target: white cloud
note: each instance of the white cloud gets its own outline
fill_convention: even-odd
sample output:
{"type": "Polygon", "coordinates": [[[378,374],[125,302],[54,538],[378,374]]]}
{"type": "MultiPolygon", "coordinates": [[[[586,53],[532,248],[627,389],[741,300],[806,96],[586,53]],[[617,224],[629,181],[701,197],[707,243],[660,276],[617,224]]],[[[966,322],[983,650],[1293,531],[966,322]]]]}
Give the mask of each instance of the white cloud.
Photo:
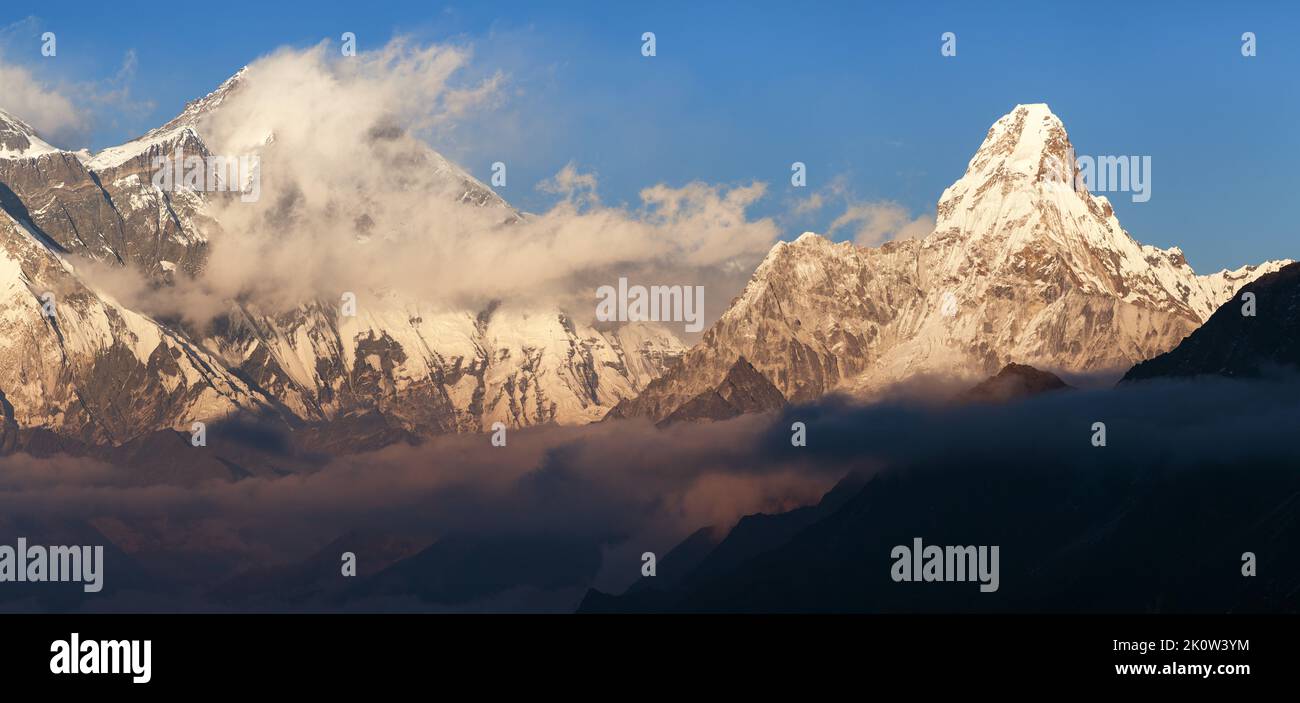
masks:
{"type": "Polygon", "coordinates": [[[57,71],[65,65],[54,58],[38,58],[39,45],[31,39],[42,35],[43,25],[34,17],[0,28],[0,107],[31,125],[45,141],[62,148],[75,149],[88,146],[96,125],[115,122],[120,118],[138,119],[154,108],[151,102],[134,98],[131,88],[138,62],[134,50],[126,50],[120,67],[113,76],[99,80],[72,80],[59,76],[57,71]],[[22,41],[30,45],[30,51],[17,52],[12,49],[22,41]]]}
{"type": "Polygon", "coordinates": [[[847,174],[839,174],[824,187],[795,202],[790,211],[794,216],[805,216],[822,211],[835,201],[843,201],[845,210],[829,225],[827,234],[832,235],[845,229],[853,234],[855,243],[860,246],[876,246],[884,242],[896,239],[917,239],[925,237],[933,230],[935,222],[933,215],[923,214],[913,218],[907,208],[893,201],[861,201],[852,194],[847,174]]]}
{"type": "Polygon", "coordinates": [[[471,55],[460,47],[418,46],[399,39],[374,52],[343,58],[324,44],[306,50],[282,49],[250,65],[244,84],[200,130],[214,153],[229,156],[260,152],[262,197],[255,204],[232,199],[216,206],[221,231],[214,234],[206,270],[198,280],[181,283],[165,300],[153,295],[151,304],[183,306],[180,310],[151,309],[154,313],[179,312],[199,322],[236,297],[280,310],[314,298],[336,299],[340,291],[389,290],[417,302],[461,306],[499,297],[546,301],[580,300],[594,315],[594,287],[623,276],[664,283],[736,282],[735,267],[751,270],[780,235],[774,221],[748,219],[747,210],[766,193],[764,184],[721,186],[695,182],[678,187],[659,184],[643,189],[637,205],[605,206],[596,194],[598,179],[570,164],[538,187],[560,198],[548,211],[519,217],[506,206],[482,207],[460,201],[467,185],[462,172],[431,151],[423,139],[436,141],[500,102],[505,79],[499,73],[464,86],[456,77],[471,55]]]}
{"type": "Polygon", "coordinates": [[[905,207],[889,201],[866,203],[850,203],[844,212],[832,222],[829,232],[831,234],[848,227],[854,232],[854,242],[860,246],[876,246],[884,242],[896,239],[917,239],[925,237],[933,230],[935,223],[933,216],[925,214],[913,218],[905,207]]]}
{"type": "Polygon", "coordinates": [[[31,125],[41,135],[51,141],[60,141],[86,134],[90,124],[85,113],[77,109],[72,100],[62,93],[55,87],[38,79],[27,68],[0,62],[0,107],[31,125]]]}

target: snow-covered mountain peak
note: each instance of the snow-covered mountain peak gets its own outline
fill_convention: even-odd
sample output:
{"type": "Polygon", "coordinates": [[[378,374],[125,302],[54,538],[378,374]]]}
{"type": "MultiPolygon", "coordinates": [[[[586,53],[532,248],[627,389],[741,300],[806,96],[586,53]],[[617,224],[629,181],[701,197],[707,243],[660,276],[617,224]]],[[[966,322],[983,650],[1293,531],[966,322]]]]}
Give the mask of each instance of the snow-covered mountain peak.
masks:
{"type": "MultiPolygon", "coordinates": [[[[936,279],[949,281],[957,298],[978,300],[990,280],[1001,279],[1008,282],[1031,280],[1053,292],[1076,288],[1082,293],[1106,295],[1148,309],[1173,313],[1199,324],[1229,295],[1227,277],[1200,277],[1192,270],[1180,248],[1162,249],[1136,242],[1120,224],[1109,199],[1090,193],[1078,177],[1074,149],[1062,122],[1044,104],[1020,105],[993,124],[962,177],[945,190],[937,206],[936,230],[921,246],[937,260],[936,279]]],[[[1264,268],[1272,271],[1285,262],[1269,262],[1264,268]]]]}
{"type": "Polygon", "coordinates": [[[32,127],[17,117],[0,108],[0,158],[8,159],[23,158],[30,158],[44,154],[57,153],[61,150],[43,141],[32,127]]]}
{"type": "Polygon", "coordinates": [[[886,242],[877,248],[835,243],[809,232],[773,247],[737,299],[674,369],[610,413],[614,417],[649,416],[659,421],[716,386],[740,356],[750,361],[786,398],[800,403],[836,389],[870,395],[892,384],[927,374],[984,379],[1011,361],[1072,373],[1112,373],[1172,348],[1243,285],[1287,262],[1273,262],[1198,277],[1179,248],[1162,249],[1138,243],[1123,229],[1109,200],[1076,185],[1073,149],[1062,122],[1043,104],[1019,105],[992,125],[964,174],[943,193],[937,207],[936,229],[924,239],[886,242]]]}
{"type": "Polygon", "coordinates": [[[768,304],[773,282],[801,281],[805,284],[818,280],[833,288],[839,285],[833,279],[846,269],[835,264],[855,257],[860,248],[849,242],[836,243],[814,232],[805,232],[793,241],[782,241],[775,244],[755,270],[745,288],[724,315],[733,319],[744,315],[750,309],[755,306],[768,304]]]}
{"type": "Polygon", "coordinates": [[[249,67],[245,66],[225,81],[216,89],[204,97],[187,103],[185,109],[168,123],[149,131],[142,136],[124,144],[103,149],[86,162],[91,171],[103,171],[116,168],[143,154],[162,153],[175,144],[203,144],[200,132],[202,122],[217,109],[233,94],[237,91],[246,79],[249,67]]]}
{"type": "Polygon", "coordinates": [[[1004,172],[1039,179],[1046,177],[1059,177],[1069,175],[1059,172],[1071,162],[1068,157],[1070,145],[1063,123],[1046,104],[1018,104],[1013,110],[996,121],[990,128],[983,143],[970,161],[967,174],[1004,172]]]}
{"type": "MultiPolygon", "coordinates": [[[[296,150],[313,146],[284,138],[273,123],[244,123],[236,106],[257,76],[257,67],[237,73],[164,125],[128,143],[92,155],[54,150],[23,121],[0,112],[0,156],[0,185],[16,196],[0,203],[0,396],[14,407],[10,424],[74,435],[92,443],[118,443],[162,429],[187,429],[191,420],[214,420],[242,412],[279,417],[289,424],[329,425],[330,443],[350,451],[442,432],[487,430],[497,421],[514,426],[592,421],[637,392],[675,363],[685,348],[667,329],[637,323],[596,328],[540,300],[501,301],[483,309],[457,308],[381,290],[363,294],[355,315],[341,313],[338,299],[301,301],[297,308],[280,313],[241,299],[206,327],[192,329],[137,313],[81,277],[63,256],[67,253],[138,269],[160,288],[204,271],[210,243],[226,235],[205,189],[155,187],[158,156],[207,157],[215,147],[230,155],[252,152],[271,160],[299,158],[296,150]],[[58,324],[48,322],[39,296],[48,291],[57,293],[58,324]],[[229,138],[227,125],[249,139],[229,138]],[[39,159],[26,158],[44,149],[53,153],[39,159]]],[[[473,206],[501,208],[501,222],[510,222],[518,214],[490,188],[405,130],[388,129],[361,144],[399,170],[419,173],[411,182],[432,198],[452,197],[473,206]]]]}
{"type": "Polygon", "coordinates": [[[1045,104],[1017,105],[990,127],[982,143],[969,162],[966,172],[943,193],[938,204],[936,230],[956,229],[968,231],[981,228],[988,223],[988,214],[998,218],[1009,213],[1018,218],[1038,209],[1041,201],[1049,201],[1077,216],[1090,216],[1103,222],[1114,213],[1108,200],[1091,198],[1086,190],[1076,187],[1076,168],[1073,149],[1063,123],[1045,104]],[[970,213],[977,208],[984,211],[985,217],[971,222],[970,213]]]}
{"type": "Polygon", "coordinates": [[[210,93],[202,98],[188,102],[185,108],[175,119],[151,131],[147,136],[174,130],[179,127],[196,125],[205,117],[220,106],[227,98],[238,90],[246,79],[248,72],[248,66],[244,66],[210,93]]]}

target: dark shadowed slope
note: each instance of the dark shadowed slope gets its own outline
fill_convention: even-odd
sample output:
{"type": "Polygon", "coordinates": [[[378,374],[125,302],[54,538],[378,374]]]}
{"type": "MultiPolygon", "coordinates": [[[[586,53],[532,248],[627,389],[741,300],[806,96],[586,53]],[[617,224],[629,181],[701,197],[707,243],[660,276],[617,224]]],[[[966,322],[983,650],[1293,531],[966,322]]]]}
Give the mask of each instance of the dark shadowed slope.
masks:
{"type": "Polygon", "coordinates": [[[1223,305],[1202,325],[1171,351],[1135,365],[1124,377],[1122,382],[1164,377],[1184,377],[1202,375],[1217,375],[1239,377],[1256,377],[1275,367],[1300,367],[1300,263],[1293,263],[1276,272],[1264,276],[1242,287],[1234,298],[1223,305]],[[1254,315],[1249,306],[1246,293],[1253,294],[1254,315]]]}
{"type": "Polygon", "coordinates": [[[799,406],[773,424],[783,429],[794,415],[807,420],[809,443],[802,451],[772,443],[772,452],[804,451],[809,462],[837,460],[888,466],[838,508],[807,521],[808,509],[741,522],[713,553],[674,587],[614,596],[590,592],[581,612],[1295,612],[1300,610],[1300,452],[1292,437],[1300,417],[1300,376],[1263,379],[1202,378],[1163,383],[1122,385],[1113,389],[1042,394],[1006,404],[946,406],[927,410],[900,406],[799,406]],[[930,546],[999,548],[998,589],[982,593],[978,581],[896,582],[891,576],[894,548],[919,538],[930,546]],[[763,521],[795,528],[732,559],[719,559],[727,544],[763,521]],[[1243,576],[1243,554],[1249,552],[1271,569],[1243,576]],[[1092,442],[1095,422],[1104,421],[1109,437],[1104,447],[1092,442]]]}
{"type": "Polygon", "coordinates": [[[615,597],[593,589],[588,592],[580,607],[580,612],[618,612],[628,609],[649,611],[669,608],[674,601],[676,592],[692,588],[728,572],[751,558],[784,545],[799,532],[838,509],[855,496],[867,480],[858,474],[851,474],[843,479],[815,505],[798,508],[784,513],[746,515],[720,540],[710,527],[694,533],[666,555],[660,563],[655,577],[639,579],[622,597],[615,597]]]}
{"type": "Polygon", "coordinates": [[[1039,370],[1031,366],[1013,363],[1009,363],[995,375],[960,394],[956,399],[960,402],[1003,402],[1048,392],[1073,388],[1054,374],[1039,370]]]}
{"type": "Polygon", "coordinates": [[[630,593],[620,597],[589,592],[580,612],[1211,612],[1295,611],[1300,605],[1300,519],[1296,518],[1300,476],[1283,466],[1200,469],[1182,474],[1131,476],[1118,472],[1060,474],[1023,467],[999,475],[960,467],[877,478],[843,507],[809,524],[786,541],[711,574],[693,573],[681,587],[654,593],[630,593]],[[998,591],[982,593],[977,582],[893,582],[891,550],[897,545],[911,545],[917,536],[927,545],[999,545],[998,591]],[[1249,579],[1241,574],[1241,554],[1247,550],[1267,557],[1271,570],[1249,579]]]}

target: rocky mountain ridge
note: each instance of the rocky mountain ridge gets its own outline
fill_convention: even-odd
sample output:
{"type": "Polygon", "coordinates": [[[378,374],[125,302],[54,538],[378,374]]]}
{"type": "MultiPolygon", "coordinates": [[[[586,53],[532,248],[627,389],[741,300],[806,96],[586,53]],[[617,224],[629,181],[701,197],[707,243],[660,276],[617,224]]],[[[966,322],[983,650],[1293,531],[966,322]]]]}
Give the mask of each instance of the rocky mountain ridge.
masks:
{"type": "Polygon", "coordinates": [[[755,272],[742,294],[684,357],[683,363],[613,410],[610,417],[648,417],[657,422],[717,384],[736,359],[744,356],[792,402],[806,401],[836,390],[869,397],[887,387],[924,375],[952,376],[974,383],[1013,361],[1056,372],[1115,374],[1172,348],[1205,321],[1238,287],[1289,262],[1279,260],[1204,276],[1194,273],[1177,247],[1165,250],[1136,242],[1120,225],[1108,200],[1076,185],[1077,168],[1063,124],[1045,105],[1020,105],[992,125],[961,178],[946,190],[938,202],[935,231],[923,238],[863,247],[806,233],[792,242],[778,242],[755,272]]]}

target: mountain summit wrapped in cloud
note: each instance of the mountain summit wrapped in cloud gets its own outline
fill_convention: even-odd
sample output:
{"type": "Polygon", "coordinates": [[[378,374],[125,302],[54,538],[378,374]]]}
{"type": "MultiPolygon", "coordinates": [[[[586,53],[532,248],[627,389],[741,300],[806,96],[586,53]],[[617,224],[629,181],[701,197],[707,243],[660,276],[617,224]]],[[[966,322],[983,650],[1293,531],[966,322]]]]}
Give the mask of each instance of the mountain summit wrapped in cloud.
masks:
{"type": "MultiPolygon", "coordinates": [[[[237,250],[254,236],[234,232],[229,195],[188,188],[160,189],[152,182],[157,160],[178,153],[202,159],[212,155],[206,131],[249,82],[251,70],[242,71],[172,121],[134,141],[90,155],[56,150],[18,119],[0,115],[0,389],[7,424],[28,430],[46,430],[87,443],[117,445],[167,428],[189,432],[192,424],[243,414],[270,417],[287,426],[330,425],[334,444],[379,443],[449,432],[487,430],[495,421],[511,426],[592,421],[654,379],[680,352],[681,344],[667,330],[636,324],[596,330],[548,301],[488,299],[473,308],[411,297],[400,291],[356,286],[356,315],[340,314],[340,297],[313,296],[275,306],[238,294],[223,302],[200,287],[212,265],[213,243],[223,245],[224,263],[256,276],[262,250],[237,250]],[[202,325],[136,310],[98,282],[141,277],[128,297],[182,300],[201,293],[204,305],[218,304],[202,325]]],[[[388,163],[395,172],[420,173],[410,198],[449,200],[449,206],[493,211],[480,219],[507,223],[519,215],[490,189],[422,143],[394,129],[378,132],[361,149],[373,148],[376,161],[391,155],[388,144],[400,141],[403,163],[388,163]]],[[[292,159],[273,131],[248,123],[240,128],[260,135],[253,145],[263,159],[292,159]]],[[[276,201],[252,213],[260,226],[287,228],[293,225],[290,201],[276,201]]],[[[359,219],[358,237],[370,234],[359,219]]]]}

